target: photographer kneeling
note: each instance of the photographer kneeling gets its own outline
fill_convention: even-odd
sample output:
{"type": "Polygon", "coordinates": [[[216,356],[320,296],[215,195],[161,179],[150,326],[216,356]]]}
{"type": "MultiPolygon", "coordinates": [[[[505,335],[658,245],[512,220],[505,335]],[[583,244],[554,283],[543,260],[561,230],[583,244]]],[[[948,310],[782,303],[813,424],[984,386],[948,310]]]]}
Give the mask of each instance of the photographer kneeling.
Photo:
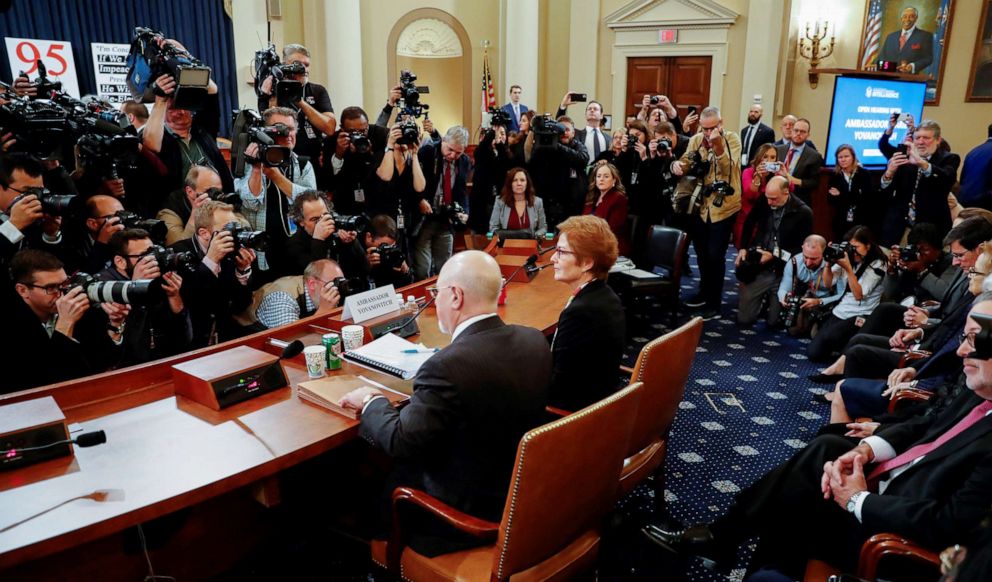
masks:
{"type": "Polygon", "coordinates": [[[371,221],[369,229],[360,235],[366,254],[366,258],[369,270],[368,277],[372,287],[380,287],[392,284],[397,289],[412,283],[413,279],[411,271],[405,259],[406,254],[398,244],[398,235],[395,221],[387,215],[376,215],[371,221]]]}
{"type": "Polygon", "coordinates": [[[249,284],[253,274],[251,266],[256,256],[254,249],[264,242],[264,233],[246,231],[238,224],[232,205],[210,200],[194,211],[196,237],[178,242],[170,248],[179,252],[193,252],[200,262],[185,279],[181,291],[182,299],[189,311],[193,327],[193,349],[240,337],[254,330],[241,328],[231,315],[242,311],[253,301],[249,284]]]}
{"type": "Polygon", "coordinates": [[[742,246],[735,261],[738,279],[741,283],[739,299],[738,320],[739,325],[751,325],[756,322],[766,301],[768,305],[768,326],[775,326],[779,323],[782,304],[777,299],[778,290],[781,284],[786,263],[802,252],[805,239],[812,232],[813,212],[798,198],[790,194],[787,179],[777,176],[770,180],[765,190],[765,197],[759,200],[745,222],[742,246]]]}
{"type": "Polygon", "coordinates": [[[263,286],[255,292],[250,307],[235,318],[243,325],[255,327],[258,323],[269,329],[295,322],[302,318],[317,314],[325,314],[336,308],[351,291],[350,287],[352,280],[345,278],[341,269],[336,262],[328,259],[320,259],[309,264],[302,275],[282,277],[263,286]]]}
{"type": "Polygon", "coordinates": [[[809,235],[803,244],[801,257],[795,255],[786,263],[781,282],[778,289],[777,298],[785,312],[783,319],[789,335],[808,338],[812,326],[820,320],[840,297],[843,290],[836,285],[830,265],[823,257],[828,242],[820,235],[809,235]]]}

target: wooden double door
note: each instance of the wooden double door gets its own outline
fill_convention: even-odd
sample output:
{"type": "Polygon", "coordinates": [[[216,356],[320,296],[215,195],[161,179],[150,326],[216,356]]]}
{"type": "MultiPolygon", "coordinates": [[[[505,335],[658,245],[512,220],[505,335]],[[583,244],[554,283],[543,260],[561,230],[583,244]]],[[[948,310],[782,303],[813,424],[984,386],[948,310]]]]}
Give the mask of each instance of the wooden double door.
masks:
{"type": "Polygon", "coordinates": [[[676,56],[674,57],[632,57],[627,59],[627,81],[625,105],[625,114],[629,116],[636,115],[640,108],[643,96],[660,94],[668,96],[684,120],[688,107],[693,106],[700,110],[709,105],[712,58],[708,56],[676,56]]]}

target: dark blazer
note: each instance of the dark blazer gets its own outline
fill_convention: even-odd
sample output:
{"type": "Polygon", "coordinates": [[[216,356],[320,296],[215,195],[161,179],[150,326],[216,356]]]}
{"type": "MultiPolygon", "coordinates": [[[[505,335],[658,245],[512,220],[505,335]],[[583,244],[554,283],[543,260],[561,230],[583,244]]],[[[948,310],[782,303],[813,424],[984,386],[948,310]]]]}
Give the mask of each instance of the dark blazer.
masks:
{"type": "MultiPolygon", "coordinates": [[[[509,115],[510,121],[510,125],[507,127],[508,131],[519,131],[519,122],[514,113],[512,104],[507,102],[501,109],[509,115]]],[[[529,110],[527,106],[521,103],[519,106],[520,114],[521,116],[529,110]]]]}
{"type": "Polygon", "coordinates": [[[536,194],[544,200],[546,213],[550,224],[554,227],[567,217],[581,212],[584,196],[588,186],[585,170],[590,158],[582,141],[574,137],[568,144],[556,143],[554,147],[540,149],[535,146],[527,166],[533,180],[536,194]]]}
{"type": "Polygon", "coordinates": [[[470,195],[470,203],[471,209],[469,221],[469,225],[475,232],[480,233],[486,232],[490,215],[496,199],[504,184],[507,172],[513,167],[510,148],[507,144],[498,144],[493,148],[494,131],[487,131],[474,151],[474,160],[475,164],[470,195]]]}
{"type": "Polygon", "coordinates": [[[889,61],[899,63],[910,63],[914,65],[914,72],[918,74],[923,73],[925,69],[929,67],[933,60],[933,33],[915,28],[902,49],[899,49],[899,41],[902,31],[901,29],[890,33],[886,38],[878,58],[881,61],[889,61]]]}
{"type": "MultiPolygon", "coordinates": [[[[780,249],[794,255],[801,252],[804,239],[812,233],[813,221],[813,214],[811,209],[797,197],[792,195],[786,203],[784,213],[777,232],[777,242],[780,249]]],[[[773,227],[772,210],[765,197],[760,197],[744,222],[740,248],[745,249],[754,246],[763,246],[767,235],[773,227]]],[[[785,262],[782,258],[774,258],[766,267],[774,268],[780,273],[784,270],[785,262]]],[[[764,249],[770,251],[775,249],[764,249]]]]}
{"type": "Polygon", "coordinates": [[[944,236],[951,228],[950,210],[947,204],[947,196],[956,181],[960,158],[957,154],[937,150],[930,158],[931,170],[930,176],[917,179],[918,168],[910,163],[899,167],[888,187],[882,190],[882,198],[887,208],[878,242],[886,247],[898,243],[907,225],[906,218],[915,187],[916,195],[916,220],[933,223],[944,236]]]}
{"type": "Polygon", "coordinates": [[[335,212],[345,215],[351,215],[367,211],[371,199],[374,195],[373,177],[378,166],[381,162],[388,134],[388,128],[376,125],[369,125],[367,132],[372,148],[366,153],[344,153],[343,165],[338,173],[334,174],[331,159],[335,152],[338,133],[325,137],[323,148],[323,163],[318,169],[318,186],[331,192],[335,212]],[[365,197],[365,202],[355,202],[355,191],[361,189],[365,197]]]}
{"type": "Polygon", "coordinates": [[[828,193],[827,200],[834,212],[831,223],[832,227],[832,241],[839,241],[850,228],[857,225],[864,225],[869,227],[873,233],[878,232],[879,219],[881,210],[878,205],[876,189],[867,170],[859,166],[852,177],[850,185],[841,172],[833,172],[830,177],[828,188],[836,188],[841,194],[834,196],[828,193]],[[847,221],[850,210],[853,215],[851,221],[847,221]]]}
{"type": "Polygon", "coordinates": [[[621,301],[605,281],[596,280],[587,284],[561,313],[553,343],[554,368],[551,380],[550,399],[552,405],[570,411],[576,411],[604,398],[616,391],[619,386],[618,369],[623,352],[625,339],[625,318],[621,301]]]}
{"type": "MultiPolygon", "coordinates": [[[[435,198],[444,173],[444,160],[441,150],[441,143],[430,142],[422,146],[418,153],[418,158],[421,164],[426,182],[426,188],[419,196],[435,206],[435,198]]],[[[468,176],[472,169],[472,162],[468,155],[461,155],[454,163],[455,176],[452,191],[452,201],[460,204],[464,209],[466,213],[470,212],[470,206],[467,191],[468,176]]],[[[419,218],[421,224],[424,216],[415,210],[414,216],[419,218]]],[[[415,233],[420,229],[414,226],[411,230],[415,233]]]]}
{"type": "MultiPolygon", "coordinates": [[[[747,162],[742,162],[742,166],[752,161],[761,145],[768,143],[773,143],[775,140],[775,134],[773,129],[768,125],[759,122],[755,130],[755,135],[752,139],[751,146],[747,151],[742,152],[747,155],[747,162]]],[[[752,130],[751,126],[748,125],[740,130],[741,144],[743,149],[752,130]]]]}
{"type": "MultiPolygon", "coordinates": [[[[603,139],[601,146],[600,154],[610,150],[612,141],[611,131],[600,128],[600,132],[603,139]]],[[[588,128],[575,129],[575,140],[585,145],[587,137],[588,128]]],[[[590,149],[587,148],[588,158],[593,161],[595,148],[590,149]]]]}
{"type": "MultiPolygon", "coordinates": [[[[218,94],[206,95],[203,108],[194,114],[190,137],[197,143],[212,167],[217,171],[221,178],[224,192],[235,192],[234,183],[230,167],[217,147],[216,142],[220,126],[220,107],[218,94]]],[[[164,128],[161,150],[158,154],[159,159],[169,171],[164,189],[166,192],[182,188],[185,176],[181,176],[182,156],[178,138],[164,128]]]]}
{"type": "MultiPolygon", "coordinates": [[[[385,398],[372,400],[362,414],[359,435],[382,449],[397,462],[385,495],[385,506],[394,486],[406,485],[417,487],[461,511],[492,521],[500,521],[519,442],[525,432],[540,424],[547,400],[547,387],[551,372],[551,356],[545,337],[535,329],[505,324],[496,316],[471,324],[450,344],[424,363],[414,379],[413,393],[408,404],[400,410],[392,407],[385,398]]],[[[410,545],[419,552],[433,556],[473,544],[455,536],[441,534],[427,522],[412,532],[410,545]]]]}
{"type": "MultiPolygon", "coordinates": [[[[808,140],[791,174],[796,178],[801,180],[801,184],[795,187],[793,193],[803,200],[807,205],[811,205],[812,195],[819,185],[819,175],[823,162],[823,158],[815,148],[810,147],[808,140]]],[[[778,160],[784,162],[791,146],[787,145],[776,146],[778,160]]]]}

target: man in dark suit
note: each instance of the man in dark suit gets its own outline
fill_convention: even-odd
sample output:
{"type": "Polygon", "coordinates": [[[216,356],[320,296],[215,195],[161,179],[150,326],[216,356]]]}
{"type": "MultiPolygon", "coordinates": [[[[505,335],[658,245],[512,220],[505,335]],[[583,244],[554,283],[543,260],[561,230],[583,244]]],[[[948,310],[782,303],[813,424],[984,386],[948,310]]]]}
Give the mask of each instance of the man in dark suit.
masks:
{"type": "Polygon", "coordinates": [[[743,128],[740,133],[742,142],[742,154],[741,167],[745,168],[752,159],[761,145],[774,142],[775,138],[774,130],[769,126],[760,121],[763,114],[763,109],[762,105],[756,103],[751,105],[748,114],[748,125],[743,128]]]}
{"type": "Polygon", "coordinates": [[[905,8],[901,14],[901,30],[890,33],[886,38],[878,58],[882,61],[897,63],[897,70],[906,73],[922,73],[931,65],[933,58],[933,33],[916,28],[916,24],[919,17],[918,10],[914,7],[910,6],[905,8]]]}
{"type": "Polygon", "coordinates": [[[935,225],[942,236],[951,229],[951,217],[947,197],[956,181],[957,171],[960,164],[960,156],[941,148],[941,128],[935,121],[923,120],[913,134],[913,145],[904,152],[893,153],[880,182],[881,195],[886,202],[887,211],[878,243],[886,247],[895,244],[900,244],[919,217],[935,225]]]}
{"type": "Polygon", "coordinates": [[[787,145],[781,145],[776,147],[778,159],[783,162],[782,175],[786,177],[794,192],[807,206],[811,206],[812,193],[818,188],[823,160],[822,155],[807,143],[810,129],[810,121],[804,118],[800,118],[793,124],[791,142],[787,145]]]}
{"type": "Polygon", "coordinates": [[[381,162],[389,129],[378,125],[370,125],[365,111],[356,105],[344,109],[340,115],[340,127],[338,131],[324,140],[323,161],[317,184],[321,189],[331,192],[335,211],[341,214],[350,215],[366,212],[374,212],[374,197],[375,171],[381,162]],[[360,134],[368,139],[368,147],[357,148],[351,139],[360,134]]]}
{"type": "MultiPolygon", "coordinates": [[[[585,113],[586,127],[574,130],[574,139],[585,146],[590,163],[596,160],[601,153],[609,150],[611,143],[611,137],[608,130],[603,128],[603,107],[598,101],[589,101],[586,106],[585,113]]],[[[573,103],[571,99],[574,92],[569,91],[563,97],[559,108],[556,114],[556,119],[565,116],[567,107],[573,103]]]]}
{"type": "Polygon", "coordinates": [[[521,103],[520,100],[522,89],[519,85],[511,85],[509,92],[510,98],[510,102],[500,108],[509,115],[510,123],[507,127],[508,131],[515,132],[520,130],[520,122],[521,116],[529,110],[527,106],[521,103]]]}
{"type": "MultiPolygon", "coordinates": [[[[801,452],[738,495],[729,513],[709,527],[696,527],[677,533],[649,527],[653,538],[664,545],[681,546],[716,559],[718,563],[736,553],[737,543],[755,534],[762,536],[750,568],[767,565],[800,579],[808,558],[819,558],[850,572],[856,565],[861,544],[874,533],[893,532],[935,550],[956,543],[965,543],[977,530],[992,501],[992,395],[992,361],[976,352],[976,336],[983,327],[970,315],[957,354],[964,359],[965,388],[940,409],[894,424],[883,424],[872,433],[859,430],[851,437],[828,434],[816,438],[801,452]]],[[[992,315],[992,295],[982,295],[970,314],[992,315]]]]}
{"type": "MultiPolygon", "coordinates": [[[[772,143],[775,147],[791,144],[793,127],[798,118],[790,113],[781,118],[780,126],[782,137],[772,143]]],[[[815,150],[817,150],[815,143],[807,137],[805,144],[815,150]]]]}
{"type": "MultiPolygon", "coordinates": [[[[456,255],[443,267],[434,290],[439,328],[452,336],[452,343],[424,363],[416,375],[410,402],[400,410],[394,408],[379,390],[364,386],[344,396],[339,404],[362,412],[359,434],[396,460],[396,466],[387,483],[385,508],[389,514],[388,499],[395,486],[413,486],[462,511],[487,520],[500,521],[520,437],[542,420],[551,368],[551,356],[545,337],[535,329],[504,324],[496,313],[501,271],[493,258],[480,251],[464,251],[456,255]]],[[[456,532],[440,529],[436,523],[424,517],[411,532],[410,547],[419,552],[431,556],[483,543],[456,532]]]]}

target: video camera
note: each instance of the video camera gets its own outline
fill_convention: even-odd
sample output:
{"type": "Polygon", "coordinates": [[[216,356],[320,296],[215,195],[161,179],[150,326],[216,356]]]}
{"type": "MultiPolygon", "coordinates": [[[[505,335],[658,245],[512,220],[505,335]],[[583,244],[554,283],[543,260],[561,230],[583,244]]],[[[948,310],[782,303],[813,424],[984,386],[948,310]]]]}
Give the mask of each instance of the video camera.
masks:
{"type": "Polygon", "coordinates": [[[64,195],[54,194],[46,188],[42,187],[31,187],[26,189],[11,202],[11,208],[26,197],[30,195],[35,195],[41,203],[43,212],[50,215],[57,216],[62,216],[74,209],[76,195],[64,195]]]}
{"type": "Polygon", "coordinates": [[[498,126],[507,127],[511,125],[511,119],[509,113],[498,107],[489,107],[490,121],[490,125],[493,129],[498,126]]]}
{"type": "Polygon", "coordinates": [[[75,273],[67,282],[63,289],[63,294],[67,294],[77,287],[81,287],[91,303],[97,304],[109,302],[132,305],[146,305],[151,298],[149,293],[153,280],[121,281],[100,281],[91,275],[84,273],[75,273]]]}
{"type": "Polygon", "coordinates": [[[246,248],[258,251],[262,251],[266,250],[268,242],[268,235],[263,231],[252,231],[237,222],[230,222],[224,226],[222,230],[231,233],[234,243],[234,249],[231,255],[238,252],[242,248],[246,248]]]}
{"type": "Polygon", "coordinates": [[[112,215],[117,217],[122,225],[127,229],[141,229],[147,231],[152,240],[158,242],[164,241],[167,235],[168,228],[164,221],[156,219],[142,219],[138,214],[125,210],[121,210],[112,215]]]}
{"type": "Polygon", "coordinates": [[[192,271],[199,261],[195,253],[190,251],[178,252],[173,249],[168,249],[159,245],[154,245],[148,249],[147,254],[155,258],[159,269],[161,273],[172,272],[176,272],[181,270],[192,271]]]}
{"type": "Polygon", "coordinates": [[[400,119],[399,124],[402,134],[396,143],[410,145],[418,143],[420,135],[415,119],[427,115],[430,105],[420,102],[420,95],[430,93],[428,86],[417,86],[415,82],[417,77],[412,71],[402,70],[400,77],[400,89],[401,95],[398,105],[400,112],[400,119]]]}
{"type": "MultiPolygon", "coordinates": [[[[30,83],[31,86],[37,89],[35,99],[50,99],[52,95],[63,91],[63,84],[59,81],[52,81],[47,76],[47,68],[42,60],[36,60],[36,67],[39,75],[36,80],[30,83]]],[[[26,73],[21,71],[19,76],[23,77],[27,77],[26,73]]]]}
{"type": "Polygon", "coordinates": [[[82,135],[77,142],[79,159],[84,167],[96,170],[102,179],[119,179],[118,170],[121,166],[133,167],[134,161],[139,151],[141,141],[138,136],[126,133],[113,135],[89,134],[82,135]]]}
{"type": "Polygon", "coordinates": [[[830,263],[834,263],[838,260],[843,258],[848,257],[853,248],[850,243],[845,241],[840,243],[832,243],[828,244],[823,253],[823,258],[830,263]]]}
{"type": "Polygon", "coordinates": [[[275,49],[271,43],[267,49],[256,51],[254,60],[255,90],[257,96],[263,98],[272,96],[262,92],[262,84],[270,75],[273,79],[272,94],[277,97],[277,104],[282,107],[296,108],[296,104],[303,98],[303,82],[285,78],[288,75],[306,74],[306,67],[301,63],[282,64],[280,58],[275,49]]]}
{"type": "Polygon", "coordinates": [[[266,126],[262,117],[258,112],[250,109],[243,109],[236,113],[233,124],[232,141],[232,161],[233,175],[240,178],[244,176],[246,171],[246,165],[260,162],[269,167],[284,167],[291,161],[291,149],[287,146],[277,145],[274,138],[289,135],[289,129],[279,124],[271,126],[266,126]],[[257,156],[248,156],[245,151],[249,143],[259,144],[257,156]]]}
{"type": "Polygon", "coordinates": [[[211,69],[186,51],[171,43],[166,42],[159,46],[159,39],[165,38],[162,33],[152,29],[143,27],[137,27],[133,30],[135,35],[127,59],[127,83],[134,99],[143,102],[154,102],[154,94],[162,94],[154,83],[161,75],[168,75],[174,78],[176,84],[171,107],[193,110],[200,109],[207,94],[207,89],[210,81],[211,69]]]}
{"type": "Polygon", "coordinates": [[[379,255],[381,264],[391,268],[399,268],[406,260],[405,254],[396,244],[382,243],[372,251],[379,255]]]}
{"type": "Polygon", "coordinates": [[[534,144],[535,148],[545,148],[554,147],[566,130],[565,125],[557,121],[549,114],[546,113],[542,115],[533,117],[531,125],[535,137],[534,144]]]}

